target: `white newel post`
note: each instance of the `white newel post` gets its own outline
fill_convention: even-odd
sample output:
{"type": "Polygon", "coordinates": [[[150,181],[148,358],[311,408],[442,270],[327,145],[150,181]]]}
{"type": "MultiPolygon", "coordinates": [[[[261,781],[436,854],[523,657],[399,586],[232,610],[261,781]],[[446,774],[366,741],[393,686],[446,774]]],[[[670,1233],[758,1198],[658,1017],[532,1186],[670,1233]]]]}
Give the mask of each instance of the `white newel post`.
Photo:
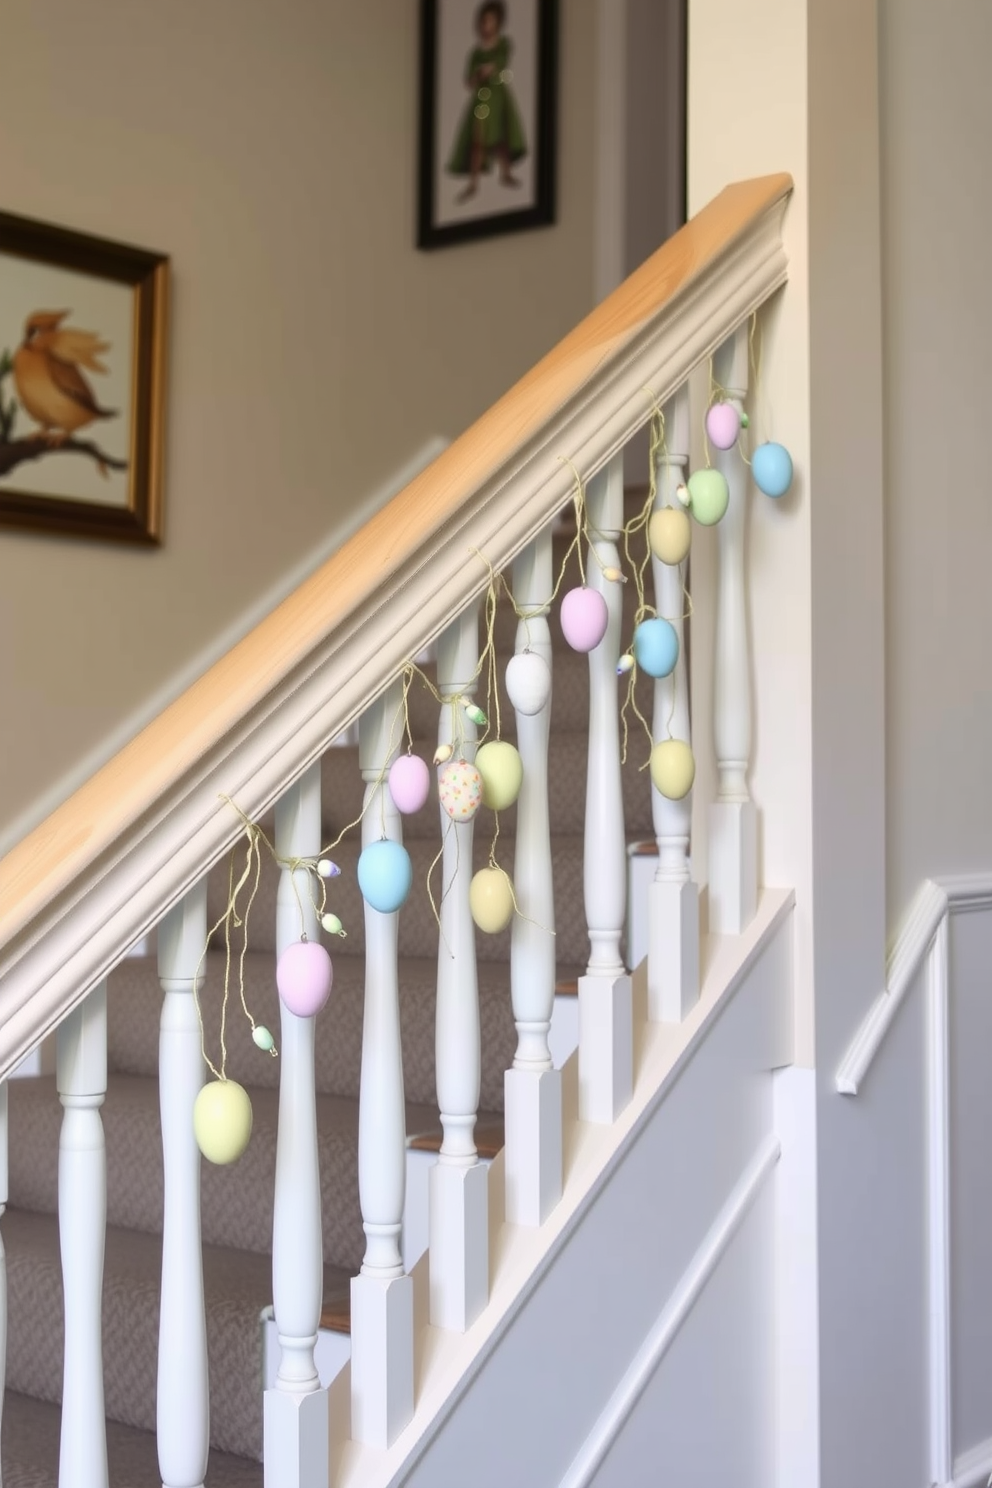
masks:
{"type": "Polygon", "coordinates": [[[160,1023],[159,1080],[164,1176],[164,1207],[157,1396],[158,1459],[163,1488],[203,1488],[209,1453],[209,1390],[200,1221],[200,1155],[194,1133],[193,1108],[204,1079],[200,1026],[193,993],[204,981],[202,969],[197,980],[207,933],[206,879],[201,880],[163,919],[158,929],[158,971],[164,997],[160,1023]]]}
{"type": "MultiPolygon", "coordinates": [[[[699,906],[697,885],[690,879],[691,791],[681,800],[669,800],[651,784],[653,821],[658,849],[658,867],[648,890],[648,1009],[651,1020],[680,1023],[699,997],[699,906]]],[[[666,564],[652,557],[656,612],[674,625],[679,643],[678,659],[673,674],[655,681],[652,737],[657,741],[669,737],[691,743],[687,664],[684,649],[684,575],[687,559],[681,566],[666,564]]],[[[655,510],[681,507],[675,492],[685,479],[690,437],[688,389],[685,385],[665,408],[665,451],[658,454],[655,510]]]]}
{"type": "MultiPolygon", "coordinates": [[[[0,1084],[0,1218],[6,1210],[9,1194],[8,1137],[8,1082],[4,1079],[0,1084]]],[[[5,1389],[7,1342],[7,1279],[5,1250],[2,1237],[0,1232],[0,1417],[1,1421],[5,1389]]],[[[2,1468],[0,1468],[0,1488],[2,1488],[2,1468]]]]}
{"type": "Polygon", "coordinates": [[[631,1098],[633,1081],[632,986],[619,952],[626,906],[626,856],[619,735],[617,666],[620,650],[623,597],[620,582],[605,577],[604,568],[619,568],[617,541],[623,525],[623,457],[621,451],[589,484],[587,498],[592,550],[587,563],[587,584],[604,594],[610,619],[603,641],[590,653],[589,734],[584,854],[584,901],[590,940],[590,959],[585,976],[579,977],[579,1119],[611,1123],[631,1098]]]}
{"type": "MultiPolygon", "coordinates": [[[[488,1171],[478,1160],[474,1136],[481,1084],[480,1022],[474,927],[468,898],[472,875],[473,821],[453,823],[441,808],[443,854],[436,1018],[436,1082],[443,1137],[439,1158],[429,1173],[430,1261],[430,1317],[432,1325],[464,1332],[487,1305],[489,1288],[488,1223],[488,1171]]],[[[475,691],[479,653],[477,604],[473,603],[440,636],[438,646],[437,678],[442,697],[470,701],[475,691]]],[[[459,701],[457,722],[450,703],[441,706],[439,743],[450,744],[469,761],[474,760],[476,729],[459,701]]]]}
{"type": "Polygon", "coordinates": [[[106,1488],[108,1480],[102,1352],[102,1301],[106,1215],[106,1157],[104,1133],[99,1109],[105,1100],[107,1080],[106,982],[99,984],[57,1029],[57,1087],[64,1110],[59,1145],[59,1219],[64,1298],[64,1369],[59,1478],[60,1488],[106,1488]]]}
{"type": "MultiPolygon", "coordinates": [[[[523,781],[518,799],[514,886],[519,913],[514,916],[511,939],[511,994],[518,1041],[512,1069],[505,1072],[505,1210],[508,1223],[540,1225],[559,1200],[562,1190],[562,1073],[554,1068],[547,1039],[554,1005],[556,966],[548,778],[548,756],[551,696],[537,714],[516,713],[517,745],[523,764],[523,781]]],[[[554,585],[551,530],[549,526],[518,557],[513,566],[513,599],[528,616],[518,622],[515,653],[530,651],[552,666],[551,636],[547,616],[554,585]]]]}
{"type": "MultiPolygon", "coordinates": [[[[718,774],[718,793],[709,813],[709,929],[716,934],[739,934],[749,923],[757,910],[757,836],[756,809],[749,795],[747,779],[751,745],[751,682],[746,595],[745,536],[746,501],[749,473],[736,446],[728,451],[713,450],[713,462],[728,480],[730,495],[728,510],[718,527],[719,561],[716,626],[714,737],[718,774]]],[[[719,349],[714,360],[715,377],[741,412],[748,385],[748,332],[745,324],[719,349]]]]}
{"type": "MultiPolygon", "coordinates": [[[[403,1271],[401,1244],[405,1189],[406,1137],[398,974],[398,912],[385,914],[365,904],[366,964],[359,1125],[359,1192],[367,1243],[361,1274],[351,1282],[351,1343],[352,1437],[378,1447],[388,1447],[412,1417],[414,1404],[413,1355],[413,1279],[403,1271]]],[[[402,716],[402,687],[395,683],[361,717],[359,732],[359,763],[366,786],[362,836],[363,846],[381,839],[402,840],[401,820],[383,775],[398,752],[397,718],[402,716]]]]}
{"type": "MultiPolygon", "coordinates": [[[[323,1298],[322,1224],[316,1124],[314,1019],[297,1016],[280,1003],[280,1082],[273,1232],[273,1308],[281,1354],[275,1387],[264,1394],[264,1488],[327,1488],[329,1469],[329,1419],[327,1390],[321,1387],[314,1355],[323,1298]]],[[[321,848],[320,761],[316,761],[276,805],[275,846],[280,859],[289,860],[316,857],[321,848]]],[[[282,867],[277,898],[276,955],[301,938],[301,906],[307,939],[318,940],[319,930],[306,869],[293,869],[282,867]]]]}

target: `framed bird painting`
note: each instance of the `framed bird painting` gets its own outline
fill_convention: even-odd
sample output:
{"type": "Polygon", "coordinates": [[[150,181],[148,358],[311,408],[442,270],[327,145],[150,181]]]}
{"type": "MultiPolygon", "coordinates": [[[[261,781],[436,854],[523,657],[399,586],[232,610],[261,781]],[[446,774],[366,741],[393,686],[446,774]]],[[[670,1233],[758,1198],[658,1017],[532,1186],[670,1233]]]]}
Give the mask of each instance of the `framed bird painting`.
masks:
{"type": "Polygon", "coordinates": [[[149,545],[161,541],[168,259],[162,255],[0,212],[0,525],[149,545]]]}

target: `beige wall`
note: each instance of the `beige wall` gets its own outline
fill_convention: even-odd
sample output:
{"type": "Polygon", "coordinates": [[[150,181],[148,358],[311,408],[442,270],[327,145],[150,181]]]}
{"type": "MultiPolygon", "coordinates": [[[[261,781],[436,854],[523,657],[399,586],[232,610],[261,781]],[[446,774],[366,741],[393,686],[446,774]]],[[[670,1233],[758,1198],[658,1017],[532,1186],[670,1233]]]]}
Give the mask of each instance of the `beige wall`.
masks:
{"type": "Polygon", "coordinates": [[[567,0],[562,11],[559,221],[556,227],[427,254],[413,250],[418,6],[393,0],[285,0],[176,0],[156,5],[124,0],[6,0],[0,52],[0,208],[171,253],[174,271],[165,546],[152,553],[0,531],[0,846],[11,841],[158,705],[313,547],[354,524],[356,514],[434,434],[456,435],[584,313],[593,299],[593,0],[567,0]]]}
{"type": "Polygon", "coordinates": [[[888,905],[890,926],[895,931],[923,877],[992,868],[992,509],[988,428],[992,399],[992,280],[990,276],[992,117],[987,76],[992,47],[992,9],[987,0],[955,0],[945,7],[922,0],[880,0],[885,340],[888,905]]]}

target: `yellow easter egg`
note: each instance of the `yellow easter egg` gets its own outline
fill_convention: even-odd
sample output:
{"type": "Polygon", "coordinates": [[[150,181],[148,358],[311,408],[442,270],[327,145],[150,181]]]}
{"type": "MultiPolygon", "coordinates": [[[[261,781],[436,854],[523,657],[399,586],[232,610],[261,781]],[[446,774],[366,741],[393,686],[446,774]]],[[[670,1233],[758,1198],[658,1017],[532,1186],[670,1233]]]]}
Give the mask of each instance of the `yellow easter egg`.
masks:
{"type": "Polygon", "coordinates": [[[252,1107],[247,1093],[241,1085],[231,1080],[213,1080],[202,1086],[194,1104],[193,1120],[195,1138],[204,1157],[216,1164],[228,1164],[238,1159],[247,1147],[252,1127],[252,1107]]]}
{"type": "Polygon", "coordinates": [[[476,756],[475,765],[482,778],[482,802],[492,810],[504,810],[516,800],[522,784],[523,768],[520,754],[512,744],[501,740],[494,740],[481,745],[476,756]]]}
{"type": "Polygon", "coordinates": [[[650,519],[648,530],[649,543],[654,554],[661,562],[672,565],[679,565],[688,554],[691,542],[691,522],[687,513],[679,508],[667,507],[654,512],[650,519]]]}
{"type": "Polygon", "coordinates": [[[512,887],[508,874],[501,868],[492,866],[479,870],[471,881],[469,898],[472,917],[479,929],[486,933],[494,934],[504,929],[510,922],[514,911],[512,887]]]}
{"type": "Polygon", "coordinates": [[[662,795],[671,800],[679,800],[685,797],[692,788],[695,771],[695,764],[690,746],[684,740],[668,739],[655,744],[650,756],[650,772],[654,785],[662,795]]]}

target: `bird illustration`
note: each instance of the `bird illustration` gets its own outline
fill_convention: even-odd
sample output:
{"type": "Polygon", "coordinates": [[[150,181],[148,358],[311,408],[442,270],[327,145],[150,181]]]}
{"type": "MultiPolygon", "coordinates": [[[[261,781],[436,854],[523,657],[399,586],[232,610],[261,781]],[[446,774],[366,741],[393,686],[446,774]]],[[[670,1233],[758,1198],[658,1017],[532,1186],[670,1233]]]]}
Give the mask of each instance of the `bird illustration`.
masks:
{"type": "Polygon", "coordinates": [[[70,311],[36,311],[25,322],[24,339],[13,357],[13,375],[18,396],[26,412],[41,425],[45,435],[54,443],[60,443],[95,420],[114,417],[118,411],[101,408],[80,368],[101,374],[108,370],[99,358],[109,350],[110,344],[94,333],[77,328],[61,328],[70,311]]]}

